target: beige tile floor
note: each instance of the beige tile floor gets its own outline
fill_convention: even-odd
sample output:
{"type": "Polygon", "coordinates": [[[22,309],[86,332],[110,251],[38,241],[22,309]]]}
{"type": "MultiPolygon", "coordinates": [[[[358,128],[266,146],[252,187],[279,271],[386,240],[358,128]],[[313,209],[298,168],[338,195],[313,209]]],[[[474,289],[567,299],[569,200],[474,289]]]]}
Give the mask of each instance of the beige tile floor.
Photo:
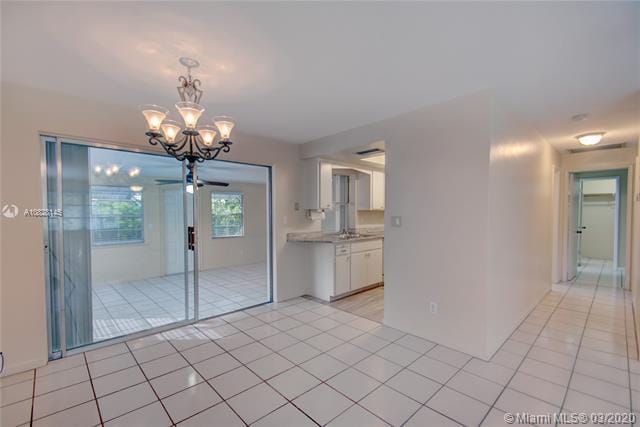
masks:
{"type": "Polygon", "coordinates": [[[554,286],[488,363],[484,361],[355,315],[303,298],[261,306],[166,332],[68,357],[36,370],[0,379],[0,424],[4,427],[19,425],[50,426],[247,426],[373,426],[396,425],[419,426],[503,426],[504,413],[611,412],[629,413],[640,404],[640,373],[629,294],[621,290],[597,285],[605,264],[592,261],[584,265],[575,283],[554,286]]]}

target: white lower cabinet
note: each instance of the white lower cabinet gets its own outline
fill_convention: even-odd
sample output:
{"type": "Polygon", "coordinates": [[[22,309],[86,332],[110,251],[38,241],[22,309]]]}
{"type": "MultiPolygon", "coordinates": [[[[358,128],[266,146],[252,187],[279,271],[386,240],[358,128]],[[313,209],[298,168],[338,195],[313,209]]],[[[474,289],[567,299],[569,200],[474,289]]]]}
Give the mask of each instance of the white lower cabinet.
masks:
{"type": "Polygon", "coordinates": [[[351,290],[355,290],[378,283],[382,282],[382,249],[376,249],[363,252],[351,254],[351,290]]]}
{"type": "Polygon", "coordinates": [[[351,261],[349,255],[341,255],[335,257],[335,283],[333,296],[342,294],[350,291],[350,269],[351,261]]]}
{"type": "Polygon", "coordinates": [[[321,243],[314,245],[313,258],[313,281],[312,294],[316,297],[327,301],[348,293],[383,281],[383,258],[382,239],[356,242],[351,244],[341,243],[336,245],[321,243]]]}
{"type": "Polygon", "coordinates": [[[368,283],[373,284],[378,283],[383,281],[383,254],[382,249],[372,250],[373,251],[368,252],[369,256],[367,262],[367,273],[368,283]]]}
{"type": "Polygon", "coordinates": [[[369,252],[360,252],[352,255],[351,262],[351,273],[350,277],[351,281],[351,290],[355,290],[369,285],[368,278],[368,262],[369,252]]]}

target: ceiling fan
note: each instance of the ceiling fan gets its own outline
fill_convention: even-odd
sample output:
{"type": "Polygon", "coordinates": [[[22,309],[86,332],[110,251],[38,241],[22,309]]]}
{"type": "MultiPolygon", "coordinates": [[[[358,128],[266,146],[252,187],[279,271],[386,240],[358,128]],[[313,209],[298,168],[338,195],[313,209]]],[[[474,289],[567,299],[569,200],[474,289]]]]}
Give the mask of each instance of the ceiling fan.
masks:
{"type": "MultiPolygon", "coordinates": [[[[203,180],[197,179],[197,185],[199,188],[205,185],[217,186],[228,187],[230,183],[224,182],[203,180]]],[[[177,179],[173,180],[169,179],[156,179],[155,182],[159,185],[180,184],[184,181],[177,179]]],[[[193,183],[193,175],[190,170],[186,177],[188,185],[193,183]]]]}

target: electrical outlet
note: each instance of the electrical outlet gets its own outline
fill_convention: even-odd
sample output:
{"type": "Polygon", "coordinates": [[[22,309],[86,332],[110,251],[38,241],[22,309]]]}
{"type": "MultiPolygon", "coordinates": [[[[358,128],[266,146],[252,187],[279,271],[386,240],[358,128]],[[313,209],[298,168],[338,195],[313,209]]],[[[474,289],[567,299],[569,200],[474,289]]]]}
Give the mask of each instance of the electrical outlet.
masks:
{"type": "Polygon", "coordinates": [[[433,314],[438,314],[438,304],[435,302],[430,302],[429,309],[430,307],[430,312],[433,314]]]}
{"type": "Polygon", "coordinates": [[[402,217],[400,216],[392,216],[391,219],[391,225],[394,227],[401,227],[402,225],[402,217]]]}

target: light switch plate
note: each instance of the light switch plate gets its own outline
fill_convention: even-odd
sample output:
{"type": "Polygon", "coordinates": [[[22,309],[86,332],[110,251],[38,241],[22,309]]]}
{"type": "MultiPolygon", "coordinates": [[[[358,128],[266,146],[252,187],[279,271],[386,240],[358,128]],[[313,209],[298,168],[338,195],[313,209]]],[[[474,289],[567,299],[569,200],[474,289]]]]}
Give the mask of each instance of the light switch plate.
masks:
{"type": "Polygon", "coordinates": [[[401,227],[402,223],[402,217],[400,216],[392,216],[391,219],[391,225],[394,227],[401,227]]]}

